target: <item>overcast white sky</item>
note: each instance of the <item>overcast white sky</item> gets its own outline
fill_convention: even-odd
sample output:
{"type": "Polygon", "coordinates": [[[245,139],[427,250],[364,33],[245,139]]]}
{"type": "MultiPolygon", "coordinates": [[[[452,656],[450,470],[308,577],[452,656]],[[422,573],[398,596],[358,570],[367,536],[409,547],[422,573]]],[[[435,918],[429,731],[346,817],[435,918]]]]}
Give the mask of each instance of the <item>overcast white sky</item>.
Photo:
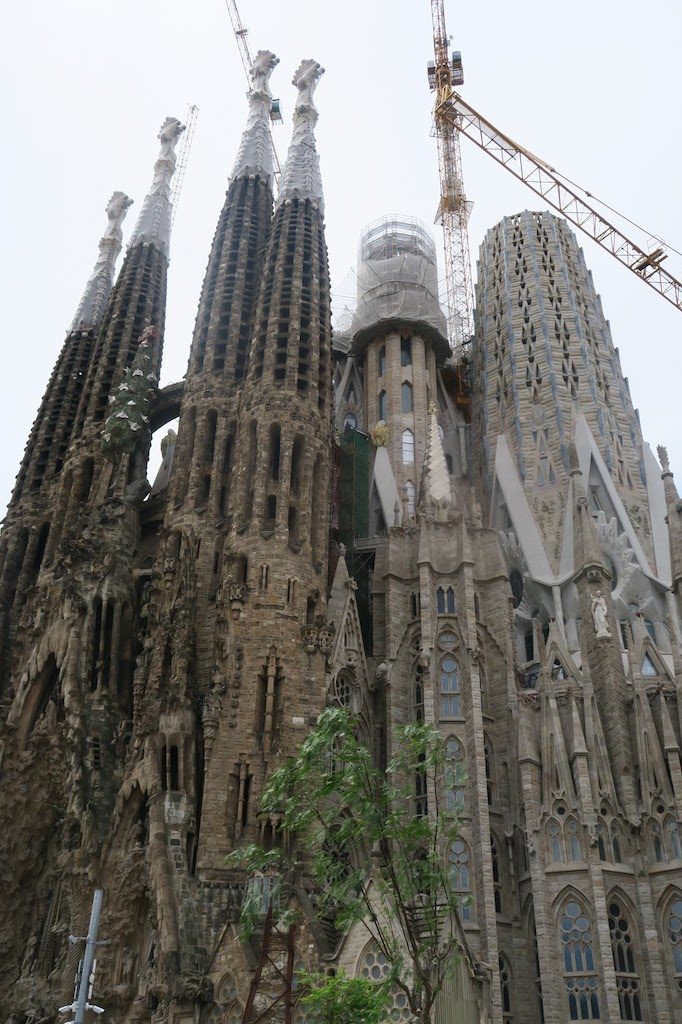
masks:
{"type": "MultiPolygon", "coordinates": [[[[244,74],[223,0],[26,0],[6,6],[0,56],[5,159],[0,166],[4,211],[0,263],[3,370],[0,380],[0,507],[6,504],[35,412],[93,262],[106,220],[103,209],[112,190],[123,189],[136,200],[123,227],[128,238],[150,180],[160,124],[167,114],[184,117],[189,102],[200,107],[198,127],[174,229],[162,383],[184,375],[200,287],[215,226],[246,115],[244,74]]],[[[496,125],[564,173],[682,250],[682,214],[678,197],[682,148],[678,108],[682,3],[672,0],[649,4],[633,0],[449,0],[448,29],[465,60],[465,97],[496,125]]],[[[432,53],[429,0],[238,0],[252,49],[271,48],[282,60],[272,79],[273,93],[281,98],[286,124],[275,131],[282,160],[289,139],[294,93],[290,78],[301,57],[314,57],[327,69],[317,93],[318,139],[326,197],[327,239],[337,300],[350,291],[358,237],[365,224],[387,213],[413,215],[431,224],[437,207],[438,177],[425,66],[432,53]]],[[[648,441],[667,445],[682,486],[682,354],[680,313],[587,239],[583,242],[648,441]]],[[[463,139],[463,165],[468,197],[475,203],[469,234],[474,261],[485,231],[504,215],[539,205],[527,189],[463,139]]],[[[672,254],[667,265],[682,277],[682,258],[672,254]]]]}

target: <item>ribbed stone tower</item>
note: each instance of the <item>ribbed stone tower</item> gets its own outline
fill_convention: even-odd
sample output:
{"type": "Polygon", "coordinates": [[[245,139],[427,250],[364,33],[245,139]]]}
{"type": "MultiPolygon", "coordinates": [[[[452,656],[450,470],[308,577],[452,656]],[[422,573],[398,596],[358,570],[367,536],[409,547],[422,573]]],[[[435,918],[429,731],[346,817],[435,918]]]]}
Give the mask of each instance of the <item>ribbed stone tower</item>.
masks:
{"type": "MultiPolygon", "coordinates": [[[[5,637],[2,717],[3,778],[8,787],[20,787],[21,800],[40,809],[31,816],[5,801],[1,808],[1,858],[8,874],[4,898],[13,934],[0,933],[0,958],[15,981],[17,1007],[50,986],[50,975],[59,951],[46,922],[62,915],[78,933],[86,926],[91,880],[101,874],[101,855],[122,774],[133,703],[133,676],[138,589],[133,566],[139,537],[139,505],[148,489],[144,477],[151,433],[146,413],[156,392],[161,350],[170,224],[169,182],[175,166],[174,146],[183,126],[171,117],[164,122],[152,188],[144,202],[124,265],[112,291],[113,265],[121,243],[120,223],[130,200],[118,192],[108,207],[110,225],[100,245],[100,257],[87,287],[45,399],[8,518],[10,545],[12,524],[42,504],[44,519],[35,543],[30,531],[23,561],[11,556],[5,561],[5,583],[13,594],[5,637]],[[112,434],[104,430],[107,413],[117,419],[112,434]],[[29,951],[22,961],[21,944],[28,939],[29,951]]],[[[53,1002],[63,1003],[69,984],[61,975],[53,979],[53,1002]]]]}
{"type": "MultiPolygon", "coordinates": [[[[348,332],[332,334],[314,92],[323,68],[307,59],[297,68],[293,133],[274,210],[269,78],[278,60],[261,50],[254,63],[246,126],[210,252],[184,381],[158,389],[178,120],[164,121],[154,176],[117,283],[110,287],[128,198],[114,194],[100,254],[35,421],[0,541],[0,1016],[10,1024],[40,1024],[71,999],[80,950],[66,938],[86,934],[93,889],[104,893],[94,998],[116,1024],[304,1024],[299,967],[388,981],[391,967],[378,942],[402,930],[382,911],[342,930],[322,912],[307,855],[262,809],[263,786],[282,760],[297,752],[326,704],[350,709],[375,765],[384,766],[410,723],[426,723],[442,736],[449,770],[431,782],[416,762],[405,799],[415,815],[456,818],[457,832],[443,852],[459,902],[453,967],[436,999],[431,1024],[558,1024],[574,1020],[679,1022],[682,968],[682,506],[662,447],[662,472],[644,441],[589,272],[568,226],[546,212],[509,216],[487,234],[481,253],[476,334],[470,350],[471,394],[449,349],[438,294],[436,249],[427,229],[411,219],[388,218],[365,229],[359,246],[357,311],[348,332]],[[253,840],[285,854],[278,866],[248,874],[226,855],[253,840]],[[164,439],[164,466],[150,491],[146,476],[151,433],[179,416],[178,436],[164,439]],[[245,897],[259,920],[248,937],[239,923],[245,897]]],[[[362,872],[370,907],[378,893],[380,861],[358,836],[348,859],[362,872]]],[[[388,989],[391,1024],[415,1024],[405,991],[397,983],[388,989]]],[[[402,918],[424,923],[422,889],[402,918]]]]}
{"type": "Polygon", "coordinates": [[[293,79],[298,91],[293,130],[260,283],[238,424],[234,479],[230,493],[231,524],[225,547],[221,600],[230,621],[230,645],[217,655],[216,680],[227,686],[208,764],[198,865],[216,870],[235,843],[273,829],[273,824],[257,818],[258,796],[270,769],[296,748],[325,701],[319,631],[326,607],[330,464],[330,303],[327,255],[324,237],[322,188],[314,135],[317,116],[312,96],[323,70],[315,61],[303,61],[293,79]],[[227,807],[217,778],[228,779],[227,807]]]}
{"type": "Polygon", "coordinates": [[[270,135],[271,94],[268,79],[279,60],[269,51],[259,51],[253,65],[248,119],[215,233],[200,298],[180,413],[179,434],[174,456],[168,509],[165,522],[169,535],[169,551],[183,542],[201,545],[195,561],[196,580],[195,647],[200,689],[209,678],[213,667],[216,596],[222,578],[224,546],[233,511],[231,500],[234,483],[237,446],[237,422],[257,295],[273,214],[273,156],[270,135]]]}
{"type": "Polygon", "coordinates": [[[42,563],[50,534],[54,499],[82,393],[85,376],[89,367],[98,328],[112,288],[115,264],[122,245],[121,224],[132,201],[123,192],[115,192],[106,207],[108,225],[99,243],[98,257],[52,373],[31,431],[4,523],[0,557],[0,680],[2,676],[3,649],[9,641],[7,633],[9,611],[16,595],[18,604],[23,600],[24,592],[36,577],[42,563]]]}
{"type": "MultiPolygon", "coordinates": [[[[504,219],[487,233],[480,252],[480,277],[477,290],[477,334],[486,344],[475,346],[476,413],[473,424],[475,471],[484,489],[490,494],[495,474],[494,439],[505,434],[518,477],[537,515],[538,501],[543,501],[541,528],[550,561],[556,570],[560,554],[558,543],[570,476],[569,449],[572,440],[589,432],[597,449],[594,461],[607,472],[628,512],[632,510],[648,557],[652,557],[651,525],[646,508],[648,501],[647,476],[653,469],[647,463],[638,420],[601,305],[581,250],[566,223],[549,213],[525,212],[504,219]]],[[[595,469],[589,482],[594,501],[601,501],[595,469]]],[[[581,468],[588,470],[581,445],[581,468]]]]}
{"type": "MultiPolygon", "coordinates": [[[[678,606],[679,534],[674,487],[664,459],[665,494],[658,465],[641,436],[639,424],[601,306],[577,243],[566,224],[548,213],[524,213],[506,218],[488,232],[480,253],[476,336],[473,345],[472,450],[475,477],[486,520],[498,533],[510,581],[513,611],[513,682],[509,694],[508,748],[514,755],[507,835],[514,829],[526,839],[517,864],[518,914],[536,962],[534,984],[546,1020],[644,1020],[666,1016],[679,1001],[682,902],[680,896],[682,777],[680,766],[680,634],[678,606]]],[[[510,954],[511,973],[522,986],[524,963],[510,954]]]]}

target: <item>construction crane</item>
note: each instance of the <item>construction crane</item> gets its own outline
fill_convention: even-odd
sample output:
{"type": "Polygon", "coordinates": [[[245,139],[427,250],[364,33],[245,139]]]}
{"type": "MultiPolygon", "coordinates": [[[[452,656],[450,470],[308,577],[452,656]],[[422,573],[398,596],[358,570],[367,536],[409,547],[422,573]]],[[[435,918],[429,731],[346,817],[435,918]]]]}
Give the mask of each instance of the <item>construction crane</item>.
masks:
{"type": "MultiPolygon", "coordinates": [[[[463,134],[560,213],[571,223],[587,235],[673,305],[682,311],[682,283],[662,266],[668,255],[665,244],[654,235],[649,235],[651,240],[650,251],[627,236],[592,205],[594,201],[606,206],[585,190],[576,185],[545,162],[507,136],[481,115],[453,90],[437,106],[439,124],[446,125],[457,134],[463,134]]],[[[454,269],[457,284],[457,263],[454,269]]],[[[448,257],[446,249],[446,274],[448,257]]]]}
{"type": "MultiPolygon", "coordinates": [[[[235,0],[224,0],[230,19],[249,87],[251,90],[251,69],[253,61],[247,37],[248,30],[243,23],[235,0]]],[[[271,122],[270,133],[273,157],[274,175],[278,186],[280,182],[281,168],[272,131],[272,123],[282,123],[280,100],[274,98],[271,103],[270,118],[271,122]]]]}
{"type": "Polygon", "coordinates": [[[457,362],[464,354],[473,334],[473,295],[468,233],[468,223],[471,207],[466,198],[463,181],[459,135],[458,113],[453,106],[454,86],[463,84],[463,72],[460,52],[449,53],[449,42],[445,22],[444,0],[431,0],[434,50],[434,61],[428,64],[429,85],[436,94],[434,110],[434,125],[438,148],[440,187],[440,199],[436,219],[442,225],[444,241],[448,337],[457,362]]]}
{"type": "Polygon", "coordinates": [[[180,196],[183,186],[198,116],[198,106],[189,104],[185,121],[186,126],[179,149],[175,173],[170,197],[172,210],[171,215],[171,224],[174,223],[180,196]]]}

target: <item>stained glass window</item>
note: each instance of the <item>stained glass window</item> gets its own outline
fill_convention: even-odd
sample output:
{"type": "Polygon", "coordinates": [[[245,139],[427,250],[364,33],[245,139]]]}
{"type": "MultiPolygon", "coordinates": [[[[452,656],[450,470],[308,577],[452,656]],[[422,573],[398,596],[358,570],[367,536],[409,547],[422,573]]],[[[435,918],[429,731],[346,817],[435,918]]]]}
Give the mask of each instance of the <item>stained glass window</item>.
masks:
{"type": "Polygon", "coordinates": [[[580,904],[574,899],[570,899],[565,902],[560,919],[560,934],[563,952],[564,978],[569,1010],[570,1020],[600,1020],[600,1009],[597,978],[592,943],[592,931],[590,921],[580,904]]]}

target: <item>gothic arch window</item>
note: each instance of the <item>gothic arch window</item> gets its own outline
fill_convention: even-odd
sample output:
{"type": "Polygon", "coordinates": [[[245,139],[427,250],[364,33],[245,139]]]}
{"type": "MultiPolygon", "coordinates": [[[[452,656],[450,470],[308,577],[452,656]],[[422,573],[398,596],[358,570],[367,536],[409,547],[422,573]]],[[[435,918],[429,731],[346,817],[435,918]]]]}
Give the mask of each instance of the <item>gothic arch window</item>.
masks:
{"type": "MultiPolygon", "coordinates": [[[[425,763],[424,766],[419,765],[415,773],[415,816],[419,818],[428,816],[428,804],[427,781],[425,763]]],[[[421,754],[418,758],[419,762],[425,762],[425,755],[421,754]]]]}
{"type": "Polygon", "coordinates": [[[386,370],[386,349],[385,345],[381,345],[377,352],[377,373],[379,377],[384,377],[386,370]]]}
{"type": "Polygon", "coordinates": [[[610,831],[611,835],[611,846],[614,863],[621,863],[623,860],[622,852],[623,842],[623,838],[619,828],[614,822],[612,822],[610,831]]]}
{"type": "Polygon", "coordinates": [[[606,862],[609,859],[607,855],[607,848],[608,832],[604,822],[601,818],[597,820],[596,830],[597,844],[600,861],[606,862]]]}
{"type": "Polygon", "coordinates": [[[446,599],[446,609],[448,613],[455,613],[455,596],[453,587],[448,587],[445,595],[446,599]]]}
{"type": "Polygon", "coordinates": [[[620,1007],[621,1019],[629,1021],[643,1021],[640,993],[641,989],[639,975],[636,969],[633,936],[620,898],[612,897],[608,905],[608,917],[612,949],[620,1007]]]}
{"type": "Polygon", "coordinates": [[[592,925],[584,908],[576,898],[570,897],[562,905],[559,923],[560,937],[562,948],[564,981],[568,1004],[570,1020],[600,1020],[600,1009],[597,979],[592,941],[592,925]]]}
{"type": "Polygon", "coordinates": [[[469,850],[465,840],[457,839],[451,844],[448,857],[450,878],[452,888],[458,896],[460,902],[459,909],[459,916],[462,921],[472,921],[470,865],[469,850]]]}
{"type": "Polygon", "coordinates": [[[269,478],[274,481],[279,481],[280,471],[281,443],[281,426],[277,423],[273,423],[270,428],[269,437],[270,444],[269,453],[269,478]]]}
{"type": "Polygon", "coordinates": [[[446,811],[453,813],[464,813],[466,800],[466,776],[464,752],[460,741],[452,735],[446,742],[446,811]]]}
{"type": "Polygon", "coordinates": [[[494,833],[491,833],[490,843],[491,847],[492,872],[493,878],[495,911],[498,915],[502,913],[502,888],[499,856],[497,842],[497,838],[494,833]]]}
{"type": "Polygon", "coordinates": [[[487,736],[484,739],[484,754],[486,779],[487,799],[489,806],[493,805],[495,799],[494,760],[492,744],[487,736]]]}
{"type": "Polygon", "coordinates": [[[548,821],[548,832],[551,860],[555,863],[559,863],[563,862],[563,856],[561,840],[561,830],[559,822],[553,818],[548,821]]]}
{"type": "Polygon", "coordinates": [[[651,820],[649,828],[649,832],[654,859],[657,862],[663,862],[665,858],[660,826],[657,820],[651,820]]]}
{"type": "Polygon", "coordinates": [[[573,817],[569,817],[566,821],[564,828],[565,842],[567,857],[569,861],[580,861],[583,859],[578,822],[573,817]]]}
{"type": "Polygon", "coordinates": [[[440,719],[447,719],[458,718],[461,714],[461,697],[457,663],[451,654],[446,654],[440,660],[440,719]]]}
{"type": "Polygon", "coordinates": [[[535,1018],[538,1024],[544,1024],[544,1017],[541,974],[539,958],[538,944],[533,902],[531,898],[528,902],[529,906],[526,921],[526,936],[528,949],[529,961],[531,968],[535,998],[536,1013],[535,1018]]]}
{"type": "Polygon", "coordinates": [[[438,587],[436,592],[436,596],[437,614],[445,614],[445,591],[443,587],[438,587]]]}
{"type": "Polygon", "coordinates": [[[415,460],[415,452],[414,435],[413,431],[409,429],[405,429],[402,433],[401,437],[402,441],[402,458],[403,464],[413,464],[415,460]]]}
{"type": "Polygon", "coordinates": [[[424,722],[424,686],[422,668],[416,664],[413,687],[413,715],[414,721],[420,724],[424,722]]]}
{"type": "Polygon", "coordinates": [[[401,337],[401,366],[404,367],[412,365],[412,358],[411,339],[409,338],[401,337]]]}
{"type": "Polygon", "coordinates": [[[680,839],[679,827],[675,818],[669,815],[664,824],[666,842],[669,859],[674,860],[682,859],[682,845],[680,839]]]}
{"type": "Polygon", "coordinates": [[[413,411],[413,391],[412,386],[408,381],[404,381],[401,386],[401,409],[402,413],[406,414],[413,411]]]}
{"type": "Polygon", "coordinates": [[[353,687],[353,680],[350,672],[343,670],[337,674],[334,680],[333,689],[333,698],[336,703],[342,707],[346,708],[350,708],[352,703],[353,687]]]}
{"type": "Polygon", "coordinates": [[[387,398],[386,391],[382,389],[379,393],[377,401],[377,416],[378,420],[386,421],[387,417],[387,398]]]}
{"type": "MultiPolygon", "coordinates": [[[[391,973],[391,964],[376,942],[372,939],[364,950],[359,960],[356,971],[356,976],[367,979],[378,984],[386,983],[391,973]]],[[[390,986],[390,1000],[387,1009],[387,1018],[394,1024],[407,1024],[412,1018],[406,995],[395,983],[390,986]]]]}
{"type": "Polygon", "coordinates": [[[500,954],[498,962],[499,967],[502,1013],[503,1024],[514,1024],[513,993],[513,987],[511,971],[509,964],[504,956],[500,954]]]}
{"type": "Polygon", "coordinates": [[[677,893],[669,905],[666,917],[667,934],[670,948],[674,983],[682,994],[682,893],[677,893]]]}

